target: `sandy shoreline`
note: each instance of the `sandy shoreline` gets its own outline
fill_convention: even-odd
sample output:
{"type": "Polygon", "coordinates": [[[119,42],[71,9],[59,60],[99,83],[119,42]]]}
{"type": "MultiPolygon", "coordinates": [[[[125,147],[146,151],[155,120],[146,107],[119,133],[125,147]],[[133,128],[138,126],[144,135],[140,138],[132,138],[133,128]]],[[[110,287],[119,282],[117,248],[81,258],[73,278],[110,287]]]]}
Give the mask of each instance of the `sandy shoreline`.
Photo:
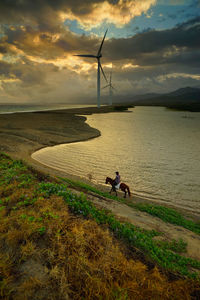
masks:
{"type": "MultiPolygon", "coordinates": [[[[0,114],[0,151],[9,154],[12,158],[22,159],[40,171],[50,174],[52,176],[68,177],[74,179],[81,179],[79,177],[57,170],[44,165],[31,158],[32,153],[44,147],[57,145],[59,144],[83,141],[100,136],[101,134],[99,130],[91,127],[86,123],[87,118],[82,115],[88,115],[98,113],[104,113],[113,112],[113,108],[106,106],[99,109],[94,107],[70,109],[38,112],[30,112],[7,114],[0,114]]],[[[141,202],[151,202],[150,200],[134,196],[134,201],[141,202]]],[[[191,215],[196,219],[197,216],[195,212],[190,211],[180,210],[187,215],[191,215]]],[[[98,184],[99,189],[103,190],[106,188],[98,184]]]]}
{"type": "Polygon", "coordinates": [[[47,111],[31,112],[24,112],[8,114],[0,114],[0,151],[9,154],[12,158],[21,159],[30,164],[35,168],[41,171],[51,174],[49,175],[67,177],[77,179],[75,176],[51,168],[39,163],[31,158],[32,153],[44,147],[74,142],[85,141],[100,136],[101,134],[99,130],[91,127],[86,123],[87,118],[82,115],[90,115],[94,113],[106,113],[113,112],[113,108],[108,106],[104,106],[99,109],[95,107],[79,108],[47,111]]]}
{"type": "MultiPolygon", "coordinates": [[[[10,154],[14,157],[27,160],[29,161],[31,154],[37,150],[47,146],[51,146],[59,144],[81,141],[96,137],[100,135],[100,131],[91,127],[85,123],[86,119],[87,118],[79,115],[97,113],[97,108],[84,108],[82,109],[56,110],[57,111],[30,112],[6,114],[0,114],[0,150],[10,154]]],[[[99,112],[109,112],[109,108],[101,108],[99,112]]]]}

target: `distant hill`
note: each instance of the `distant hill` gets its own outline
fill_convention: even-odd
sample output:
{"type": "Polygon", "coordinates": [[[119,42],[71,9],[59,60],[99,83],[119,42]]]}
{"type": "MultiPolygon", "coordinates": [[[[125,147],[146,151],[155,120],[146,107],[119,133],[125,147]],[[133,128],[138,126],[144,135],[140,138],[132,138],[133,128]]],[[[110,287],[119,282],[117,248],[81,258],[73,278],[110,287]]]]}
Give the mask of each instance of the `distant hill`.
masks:
{"type": "Polygon", "coordinates": [[[132,101],[134,97],[134,101],[137,100],[137,101],[142,100],[144,100],[158,97],[159,96],[161,95],[157,93],[146,93],[148,94],[137,95],[133,97],[131,96],[132,101]]]}
{"type": "Polygon", "coordinates": [[[133,105],[138,106],[163,106],[175,109],[187,110],[192,111],[200,111],[200,88],[196,88],[186,87],[185,88],[181,88],[172,92],[164,94],[155,94],[155,95],[151,97],[147,97],[147,95],[140,95],[140,99],[135,98],[135,96],[132,102],[133,105]]]}

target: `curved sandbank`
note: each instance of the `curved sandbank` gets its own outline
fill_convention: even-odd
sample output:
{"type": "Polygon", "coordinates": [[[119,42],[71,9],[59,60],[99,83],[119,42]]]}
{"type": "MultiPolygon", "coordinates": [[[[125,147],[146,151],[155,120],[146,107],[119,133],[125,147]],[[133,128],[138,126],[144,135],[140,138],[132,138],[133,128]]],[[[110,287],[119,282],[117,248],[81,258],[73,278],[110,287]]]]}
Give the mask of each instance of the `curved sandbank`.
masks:
{"type": "Polygon", "coordinates": [[[32,153],[44,147],[73,142],[84,141],[100,136],[101,134],[99,130],[91,127],[86,123],[87,118],[82,115],[89,115],[95,113],[106,113],[115,111],[112,106],[104,106],[100,108],[93,107],[46,111],[32,112],[24,112],[8,114],[0,114],[0,151],[8,154],[13,158],[22,159],[30,164],[35,168],[54,176],[61,176],[76,179],[78,178],[70,174],[55,170],[36,161],[31,158],[32,153]]]}
{"type": "MultiPolygon", "coordinates": [[[[113,107],[108,106],[104,106],[98,109],[94,107],[71,109],[48,111],[16,113],[0,115],[0,151],[8,154],[12,157],[18,159],[22,159],[38,170],[49,174],[52,176],[69,177],[67,178],[82,180],[82,178],[53,169],[38,162],[31,157],[32,153],[44,147],[67,143],[82,141],[97,137],[101,135],[100,130],[90,127],[86,122],[87,118],[82,115],[88,115],[96,113],[103,113],[114,112],[113,107]]],[[[151,202],[151,200],[134,196],[134,202],[151,202]]],[[[192,216],[196,219],[196,214],[190,211],[180,210],[186,215],[192,216]]],[[[98,185],[98,189],[105,190],[105,187],[98,185]]],[[[109,185],[106,191],[110,190],[109,185]]],[[[91,185],[95,185],[88,181],[91,185]]]]}

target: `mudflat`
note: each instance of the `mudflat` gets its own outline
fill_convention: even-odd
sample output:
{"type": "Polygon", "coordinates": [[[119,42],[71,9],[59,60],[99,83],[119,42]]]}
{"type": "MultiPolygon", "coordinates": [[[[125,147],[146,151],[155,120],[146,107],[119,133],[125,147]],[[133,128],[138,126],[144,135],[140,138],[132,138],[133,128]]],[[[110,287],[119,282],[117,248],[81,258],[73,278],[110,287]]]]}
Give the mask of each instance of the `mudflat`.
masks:
{"type": "MultiPolygon", "coordinates": [[[[35,168],[54,176],[58,176],[69,177],[74,179],[78,179],[71,174],[67,174],[48,167],[32,159],[30,154],[44,147],[67,143],[82,141],[97,137],[101,135],[100,130],[90,127],[86,122],[87,118],[82,115],[88,115],[92,114],[113,112],[115,108],[108,106],[103,106],[100,108],[92,107],[58,110],[35,112],[29,112],[6,114],[0,114],[0,152],[4,152],[16,159],[22,159],[30,164],[35,168]]],[[[125,111],[128,108],[124,107],[125,111]]]]}
{"type": "Polygon", "coordinates": [[[86,122],[86,117],[81,116],[94,113],[104,113],[112,111],[112,108],[108,107],[103,107],[99,109],[92,107],[87,108],[62,110],[35,112],[30,112],[7,114],[0,114],[0,151],[4,151],[10,154],[14,157],[22,159],[29,160],[32,153],[37,150],[44,147],[59,144],[78,141],[86,140],[100,135],[100,131],[89,126],[86,122]]]}

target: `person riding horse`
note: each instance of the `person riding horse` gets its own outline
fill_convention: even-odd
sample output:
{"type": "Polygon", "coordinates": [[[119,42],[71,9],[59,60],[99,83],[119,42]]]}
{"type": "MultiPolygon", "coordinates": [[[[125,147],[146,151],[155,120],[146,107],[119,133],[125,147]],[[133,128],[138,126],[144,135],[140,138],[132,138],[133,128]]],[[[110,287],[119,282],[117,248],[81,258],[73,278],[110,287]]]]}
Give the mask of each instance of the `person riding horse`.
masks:
{"type": "Polygon", "coordinates": [[[118,171],[114,172],[116,173],[116,176],[113,183],[113,190],[116,191],[114,190],[119,189],[120,185],[120,176],[118,171]]]}
{"type": "Polygon", "coordinates": [[[106,177],[105,183],[107,184],[109,183],[112,187],[110,191],[110,194],[113,190],[116,194],[117,197],[117,192],[116,188],[122,190],[124,193],[124,198],[126,198],[126,196],[127,192],[130,198],[131,195],[130,190],[127,184],[126,184],[122,182],[121,184],[120,179],[120,177],[119,172],[116,172],[116,177],[117,178],[113,179],[109,177],[106,177]],[[117,187],[116,185],[117,183],[117,187]]]}

